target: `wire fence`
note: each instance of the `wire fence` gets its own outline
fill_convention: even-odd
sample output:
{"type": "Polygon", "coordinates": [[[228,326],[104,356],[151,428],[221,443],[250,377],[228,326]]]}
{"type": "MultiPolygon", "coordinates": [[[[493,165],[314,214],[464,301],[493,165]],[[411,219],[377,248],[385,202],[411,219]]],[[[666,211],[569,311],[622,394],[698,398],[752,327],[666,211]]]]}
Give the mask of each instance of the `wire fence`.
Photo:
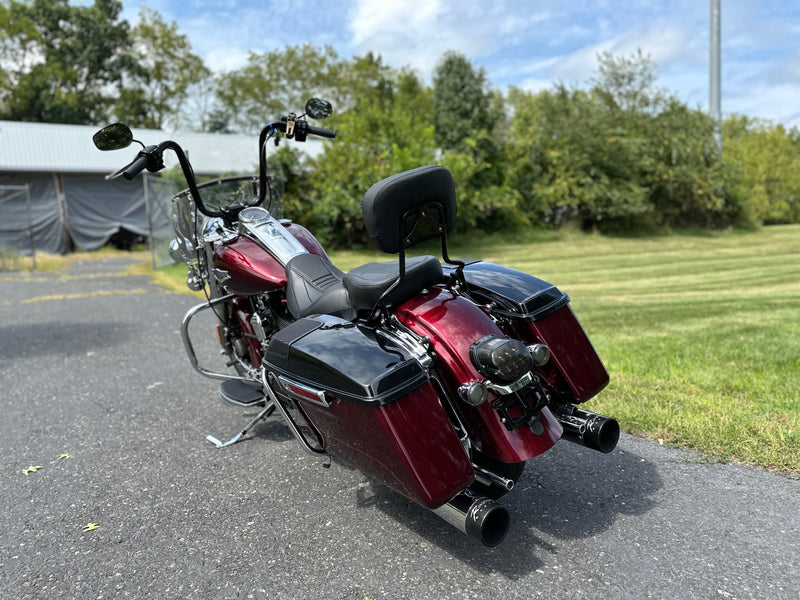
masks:
{"type": "Polygon", "coordinates": [[[31,256],[31,269],[36,269],[36,250],[29,184],[23,185],[0,185],[0,215],[4,215],[0,222],[0,270],[18,269],[29,261],[19,259],[23,256],[31,256]],[[27,227],[21,228],[17,225],[23,222],[27,223],[27,227]]]}

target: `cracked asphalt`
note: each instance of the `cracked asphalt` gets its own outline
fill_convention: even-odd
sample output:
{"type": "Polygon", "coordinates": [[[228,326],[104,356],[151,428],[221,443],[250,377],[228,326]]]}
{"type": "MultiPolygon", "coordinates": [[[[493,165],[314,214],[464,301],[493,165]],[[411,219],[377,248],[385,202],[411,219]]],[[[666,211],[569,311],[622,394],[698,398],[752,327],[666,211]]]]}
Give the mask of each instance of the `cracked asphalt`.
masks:
{"type": "MultiPolygon", "coordinates": [[[[504,598],[700,598],[704,599],[795,598],[800,597],[800,481],[747,466],[705,463],[696,455],[623,434],[616,451],[604,456],[565,442],[529,463],[517,487],[502,500],[512,513],[512,529],[502,545],[490,550],[402,497],[335,463],[327,470],[322,459],[305,454],[275,417],[256,428],[243,442],[221,450],[204,440],[209,433],[223,440],[237,433],[255,412],[227,407],[218,400],[216,383],[191,370],[178,333],[181,317],[196,299],[164,291],[144,277],[122,274],[137,258],[117,257],[87,261],[53,273],[0,273],[0,599],[45,598],[326,598],[350,600],[504,598]]],[[[211,321],[194,323],[200,354],[215,362],[211,321]]]]}

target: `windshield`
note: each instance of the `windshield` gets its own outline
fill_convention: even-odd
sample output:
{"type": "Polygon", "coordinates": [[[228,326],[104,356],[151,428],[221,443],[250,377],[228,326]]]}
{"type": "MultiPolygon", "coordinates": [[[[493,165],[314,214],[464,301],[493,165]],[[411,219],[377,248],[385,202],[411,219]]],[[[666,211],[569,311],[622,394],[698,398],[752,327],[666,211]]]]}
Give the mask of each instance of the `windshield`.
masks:
{"type": "MultiPolygon", "coordinates": [[[[259,181],[257,176],[248,176],[244,177],[232,177],[213,180],[197,186],[204,206],[213,214],[221,214],[223,207],[236,205],[245,206],[254,206],[258,204],[259,192],[259,181]]],[[[282,182],[270,177],[268,183],[269,187],[264,206],[274,218],[282,218],[283,214],[282,200],[283,190],[282,182]]],[[[184,202],[191,199],[190,191],[186,189],[179,193],[173,198],[173,202],[184,202]]]]}
{"type": "MultiPolygon", "coordinates": [[[[220,212],[221,207],[239,203],[245,206],[252,206],[258,204],[258,177],[249,176],[218,179],[201,184],[197,187],[204,205],[216,212],[220,212]]],[[[197,225],[197,232],[202,231],[204,224],[210,217],[203,216],[197,221],[196,209],[190,191],[186,189],[172,197],[172,206],[171,221],[179,242],[185,245],[187,249],[193,252],[198,238],[195,228],[197,225]]],[[[269,178],[269,192],[265,201],[265,207],[275,219],[283,218],[282,198],[283,194],[283,182],[277,179],[269,178]]]]}

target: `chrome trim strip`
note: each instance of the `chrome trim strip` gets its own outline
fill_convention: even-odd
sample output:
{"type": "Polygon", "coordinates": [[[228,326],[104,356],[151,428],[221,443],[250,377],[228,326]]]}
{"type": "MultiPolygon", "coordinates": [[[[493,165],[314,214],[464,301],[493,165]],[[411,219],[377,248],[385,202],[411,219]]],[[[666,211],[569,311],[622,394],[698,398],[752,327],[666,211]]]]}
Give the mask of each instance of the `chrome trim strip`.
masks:
{"type": "Polygon", "coordinates": [[[331,406],[331,402],[327,400],[324,390],[315,389],[292,380],[280,374],[277,379],[287,392],[297,399],[309,401],[327,408],[331,406]],[[301,394],[291,388],[293,388],[306,393],[301,394]]]}

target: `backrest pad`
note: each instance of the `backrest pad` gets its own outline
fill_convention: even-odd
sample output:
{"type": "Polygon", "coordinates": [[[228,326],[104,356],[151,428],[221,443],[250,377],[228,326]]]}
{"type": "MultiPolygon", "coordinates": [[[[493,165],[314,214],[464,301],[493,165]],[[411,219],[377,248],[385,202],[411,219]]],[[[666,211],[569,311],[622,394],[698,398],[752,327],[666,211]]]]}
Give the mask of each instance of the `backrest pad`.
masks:
{"type": "MultiPolygon", "coordinates": [[[[400,236],[400,219],[409,211],[432,204],[441,204],[447,233],[455,227],[456,211],[456,202],[454,181],[449,171],[442,166],[425,166],[388,177],[373,185],[367,192],[362,200],[362,211],[366,229],[378,249],[387,253],[399,253],[402,247],[400,236]]],[[[405,231],[411,231],[416,223],[405,223],[405,231]]]]}

